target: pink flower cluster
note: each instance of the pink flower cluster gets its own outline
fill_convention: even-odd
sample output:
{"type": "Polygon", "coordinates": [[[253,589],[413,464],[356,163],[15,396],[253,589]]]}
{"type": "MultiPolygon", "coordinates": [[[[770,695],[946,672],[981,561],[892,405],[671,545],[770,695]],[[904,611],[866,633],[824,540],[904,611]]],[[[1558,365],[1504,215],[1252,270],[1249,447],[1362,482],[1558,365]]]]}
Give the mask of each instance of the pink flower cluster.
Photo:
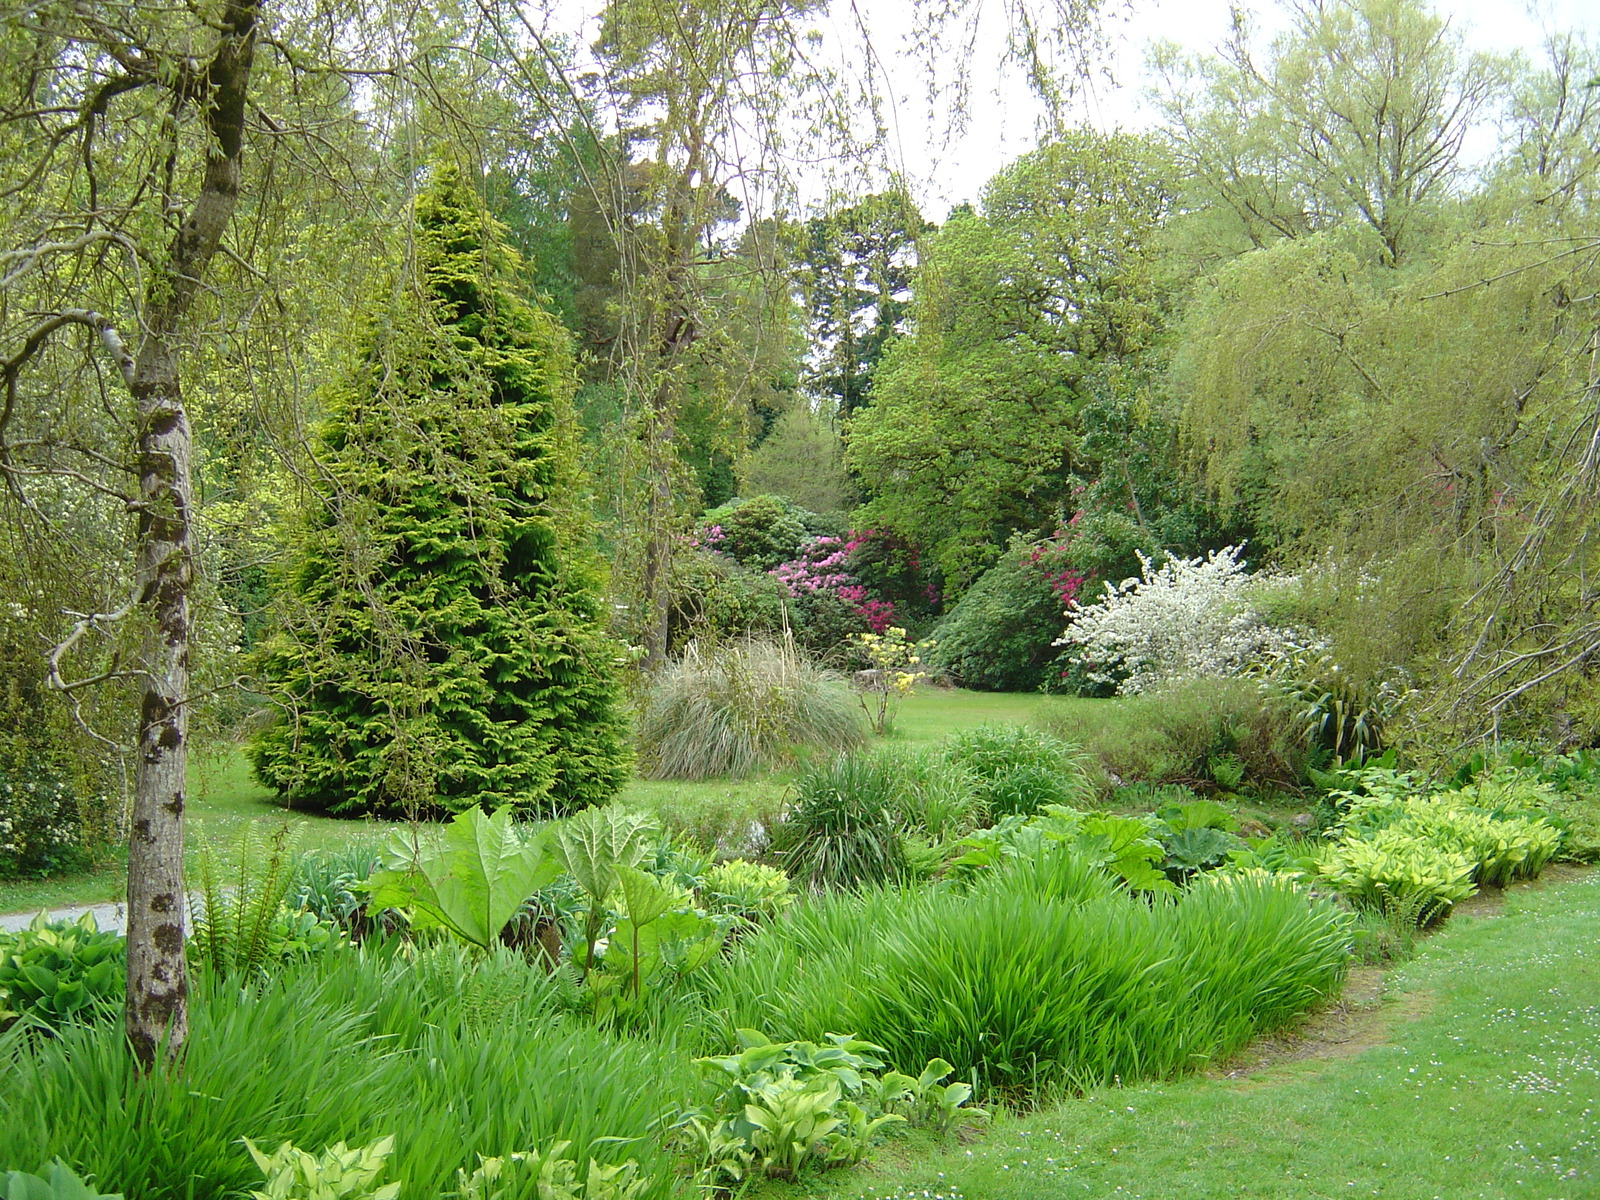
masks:
{"type": "Polygon", "coordinates": [[[1074,570],[1065,560],[1072,541],[1076,533],[1071,527],[1077,525],[1080,514],[1074,514],[1066,529],[1057,529],[1054,541],[1034,546],[1028,551],[1027,562],[1039,570],[1047,584],[1052,588],[1063,608],[1067,609],[1076,598],[1082,586],[1089,579],[1087,574],[1074,570]]]}
{"type": "Polygon", "coordinates": [[[719,523],[710,526],[699,532],[693,543],[711,552],[718,552],[720,547],[726,536],[723,528],[719,523]]]}
{"type": "Polygon", "coordinates": [[[865,588],[849,570],[850,555],[863,543],[864,536],[853,532],[849,538],[823,536],[812,539],[802,550],[800,556],[773,569],[770,573],[782,583],[792,597],[821,592],[830,592],[849,604],[873,632],[882,633],[893,620],[893,603],[867,597],[865,588]]]}

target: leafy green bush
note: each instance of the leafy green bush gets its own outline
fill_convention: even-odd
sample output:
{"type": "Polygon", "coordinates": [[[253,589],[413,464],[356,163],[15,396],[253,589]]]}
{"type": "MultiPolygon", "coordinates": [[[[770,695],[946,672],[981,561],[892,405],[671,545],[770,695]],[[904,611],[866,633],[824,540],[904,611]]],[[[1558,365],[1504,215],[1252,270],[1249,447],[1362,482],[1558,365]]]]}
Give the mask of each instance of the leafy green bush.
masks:
{"type": "Polygon", "coordinates": [[[797,557],[803,545],[813,537],[825,533],[834,533],[831,523],[779,496],[757,495],[708,510],[698,521],[697,543],[705,548],[727,556],[744,566],[765,572],[797,557]]]}
{"type": "Polygon", "coordinates": [[[988,1114],[967,1104],[973,1089],[966,1083],[942,1084],[953,1070],[949,1063],[934,1058],[916,1078],[886,1069],[882,1048],[846,1035],[827,1034],[824,1045],[809,1041],[775,1042],[753,1029],[737,1029],[739,1053],[696,1060],[721,1087],[714,1103],[687,1112],[678,1124],[691,1132],[706,1166],[701,1177],[713,1187],[739,1184],[761,1175],[793,1179],[812,1165],[827,1166],[858,1162],[879,1130],[892,1122],[932,1126],[942,1132],[959,1125],[986,1121],[988,1114]]]}
{"type": "Polygon", "coordinates": [[[732,1025],[774,1029],[779,1037],[815,1039],[828,1029],[850,1029],[884,1047],[888,1061],[911,1065],[941,1056],[962,1076],[1017,1095],[1060,1084],[1076,1086],[1176,1075],[1231,1053],[1257,1032],[1279,1028],[1338,987],[1348,960],[1346,920],[1331,904],[1269,879],[1233,878],[1152,903],[1120,892],[1068,899],[1039,894],[1028,875],[1016,875],[1008,885],[964,895],[945,889],[838,894],[814,899],[742,943],[717,978],[709,1001],[732,1025]]]}
{"type": "Polygon", "coordinates": [[[1053,644],[1061,633],[1064,606],[1056,588],[1025,546],[1012,545],[994,566],[979,578],[935,628],[932,661],[965,687],[983,690],[1015,692],[1039,691],[1057,651],[1053,644]]]}
{"type": "Polygon", "coordinates": [[[874,756],[841,756],[803,773],[795,783],[795,802],[773,833],[773,850],[788,875],[812,887],[851,887],[899,878],[905,873],[906,865],[897,819],[897,804],[901,782],[894,772],[891,759],[874,756]]]}
{"type": "Polygon", "coordinates": [[[62,1162],[57,1160],[49,1165],[47,1177],[42,1177],[18,1171],[0,1172],[0,1200],[124,1200],[120,1194],[105,1194],[97,1192],[62,1162]]]}
{"type": "Polygon", "coordinates": [[[777,767],[811,752],[835,753],[858,746],[864,738],[855,699],[843,684],[802,657],[790,642],[745,641],[688,645],[679,659],[664,666],[654,677],[639,723],[641,774],[655,779],[702,779],[777,767]]]}
{"type": "Polygon", "coordinates": [[[945,744],[945,758],[953,765],[970,773],[976,779],[976,796],[992,820],[1014,814],[1027,815],[1049,804],[1071,805],[1089,800],[1095,792],[1088,757],[1068,742],[1041,731],[1013,725],[985,725],[953,735],[945,744]]]}
{"type": "Polygon", "coordinates": [[[99,930],[92,914],[86,913],[73,922],[52,921],[42,912],[26,929],[12,933],[0,931],[0,1030],[14,1023],[58,1031],[70,1023],[93,1021],[114,1011],[122,1000],[125,983],[126,943],[119,933],[99,930]]]}
{"type": "Polygon", "coordinates": [[[1225,761],[1235,785],[1297,787],[1317,760],[1289,706],[1253,679],[1203,678],[1176,682],[1158,690],[1094,705],[1046,706],[1036,723],[1058,737],[1083,747],[1115,782],[1202,784],[1215,781],[1211,768],[1213,760],[1225,761]]]}
{"type": "Polygon", "coordinates": [[[785,587],[770,574],[745,568],[730,559],[705,550],[689,548],[674,557],[670,579],[669,643],[675,652],[696,638],[776,637],[783,630],[788,599],[785,587]]]}
{"type": "Polygon", "coordinates": [[[1474,863],[1464,854],[1435,845],[1425,838],[1391,827],[1365,836],[1350,834],[1333,846],[1318,863],[1318,871],[1332,887],[1353,901],[1381,913],[1402,907],[1415,913],[1417,924],[1426,924],[1446,916],[1455,903],[1473,894],[1474,863]]]}
{"type": "Polygon", "coordinates": [[[690,1048],[678,1045],[682,1023],[664,1023],[650,1042],[608,1034],[551,1012],[554,981],[511,954],[470,955],[448,946],[416,955],[397,946],[354,951],[287,965],[266,981],[194,990],[184,1071],[140,1074],[117,1022],[69,1027],[54,1039],[0,1033],[0,1162],[36,1169],[55,1156],[144,1200],[228,1200],[259,1186],[260,1174],[239,1147],[243,1136],[262,1146],[328,1146],[341,1139],[360,1146],[395,1132],[389,1178],[403,1180],[402,1200],[428,1200],[447,1195],[485,1158],[570,1140],[572,1159],[615,1166],[636,1158],[651,1200],[664,1200],[673,1192],[673,1163],[655,1133],[696,1086],[690,1048]],[[498,981],[489,1003],[462,1003],[482,973],[498,981]]]}

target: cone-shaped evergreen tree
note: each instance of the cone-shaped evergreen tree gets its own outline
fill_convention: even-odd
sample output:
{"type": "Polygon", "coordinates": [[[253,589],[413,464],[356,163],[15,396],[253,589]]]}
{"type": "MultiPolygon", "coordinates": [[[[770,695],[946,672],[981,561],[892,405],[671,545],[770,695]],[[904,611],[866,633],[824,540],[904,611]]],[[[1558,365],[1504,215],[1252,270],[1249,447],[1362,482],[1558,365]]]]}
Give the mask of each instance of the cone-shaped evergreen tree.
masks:
{"type": "Polygon", "coordinates": [[[258,658],[262,686],[285,712],[250,747],[255,770],[288,804],[340,812],[440,812],[508,803],[562,811],[610,799],[626,777],[628,755],[616,674],[618,650],[601,629],[598,564],[589,548],[572,395],[574,368],[566,330],[514,291],[518,260],[472,190],[452,168],[441,167],[415,205],[415,273],[373,324],[368,355],[328,399],[329,415],[315,448],[318,499],[291,538],[280,593],[281,622],[258,658]]]}

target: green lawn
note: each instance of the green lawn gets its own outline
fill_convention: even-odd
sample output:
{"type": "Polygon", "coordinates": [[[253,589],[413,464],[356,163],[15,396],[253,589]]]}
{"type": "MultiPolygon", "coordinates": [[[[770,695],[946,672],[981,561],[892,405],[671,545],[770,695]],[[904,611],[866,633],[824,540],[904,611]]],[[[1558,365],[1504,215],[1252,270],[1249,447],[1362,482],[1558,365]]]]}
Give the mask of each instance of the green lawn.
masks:
{"type": "Polygon", "coordinates": [[[942,1197],[957,1200],[1065,1200],[1082,1197],[1159,1200],[1255,1197],[1282,1200],[1374,1196],[1398,1200],[1582,1200],[1600,1195],[1600,871],[1509,891],[1500,913],[1460,914],[1426,942],[1417,959],[1387,976],[1380,1010],[1356,1023],[1355,1054],[1279,1060],[1274,1065],[1163,1084],[1105,1089],[1025,1117],[1003,1118],[971,1145],[891,1142],[861,1169],[831,1173],[801,1187],[768,1186],[761,1200],[806,1196],[877,1200],[942,1197]]]}
{"type": "MultiPolygon", "coordinates": [[[[254,781],[240,752],[231,747],[215,753],[193,755],[189,776],[188,840],[192,849],[201,838],[223,846],[235,844],[243,827],[252,823],[269,830],[288,820],[296,845],[303,850],[338,845],[357,839],[377,839],[399,823],[371,820],[344,820],[306,812],[287,812],[274,803],[270,792],[254,781]]],[[[696,782],[632,780],[624,787],[620,801],[662,814],[675,827],[688,829],[737,850],[737,831],[752,819],[775,815],[794,776],[792,771],[743,779],[696,782]]],[[[888,741],[898,744],[931,744],[951,731],[991,722],[1027,722],[1042,704],[1097,703],[1054,700],[1035,695],[995,694],[925,688],[906,698],[888,741]]],[[[120,899],[125,889],[125,869],[114,860],[98,869],[46,879],[0,883],[0,913],[13,913],[120,899]]]]}

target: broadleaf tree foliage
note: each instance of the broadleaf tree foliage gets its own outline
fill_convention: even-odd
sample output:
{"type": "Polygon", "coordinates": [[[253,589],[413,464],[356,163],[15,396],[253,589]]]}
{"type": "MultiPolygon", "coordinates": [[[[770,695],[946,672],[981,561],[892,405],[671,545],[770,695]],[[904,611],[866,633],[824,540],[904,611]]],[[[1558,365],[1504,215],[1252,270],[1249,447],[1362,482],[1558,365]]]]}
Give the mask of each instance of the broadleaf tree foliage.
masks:
{"type": "Polygon", "coordinates": [[[282,589],[283,625],[262,647],[261,682],[284,716],[257,736],[250,752],[258,775],[290,803],[338,812],[425,813],[485,806],[564,811],[607,801],[625,778],[628,756],[618,697],[619,648],[603,633],[598,566],[587,543],[586,488],[579,465],[569,335],[552,316],[524,300],[515,287],[520,261],[457,168],[440,164],[414,206],[414,279],[402,279],[375,314],[364,355],[326,398],[330,413],[312,456],[326,488],[290,541],[282,589]]]}

